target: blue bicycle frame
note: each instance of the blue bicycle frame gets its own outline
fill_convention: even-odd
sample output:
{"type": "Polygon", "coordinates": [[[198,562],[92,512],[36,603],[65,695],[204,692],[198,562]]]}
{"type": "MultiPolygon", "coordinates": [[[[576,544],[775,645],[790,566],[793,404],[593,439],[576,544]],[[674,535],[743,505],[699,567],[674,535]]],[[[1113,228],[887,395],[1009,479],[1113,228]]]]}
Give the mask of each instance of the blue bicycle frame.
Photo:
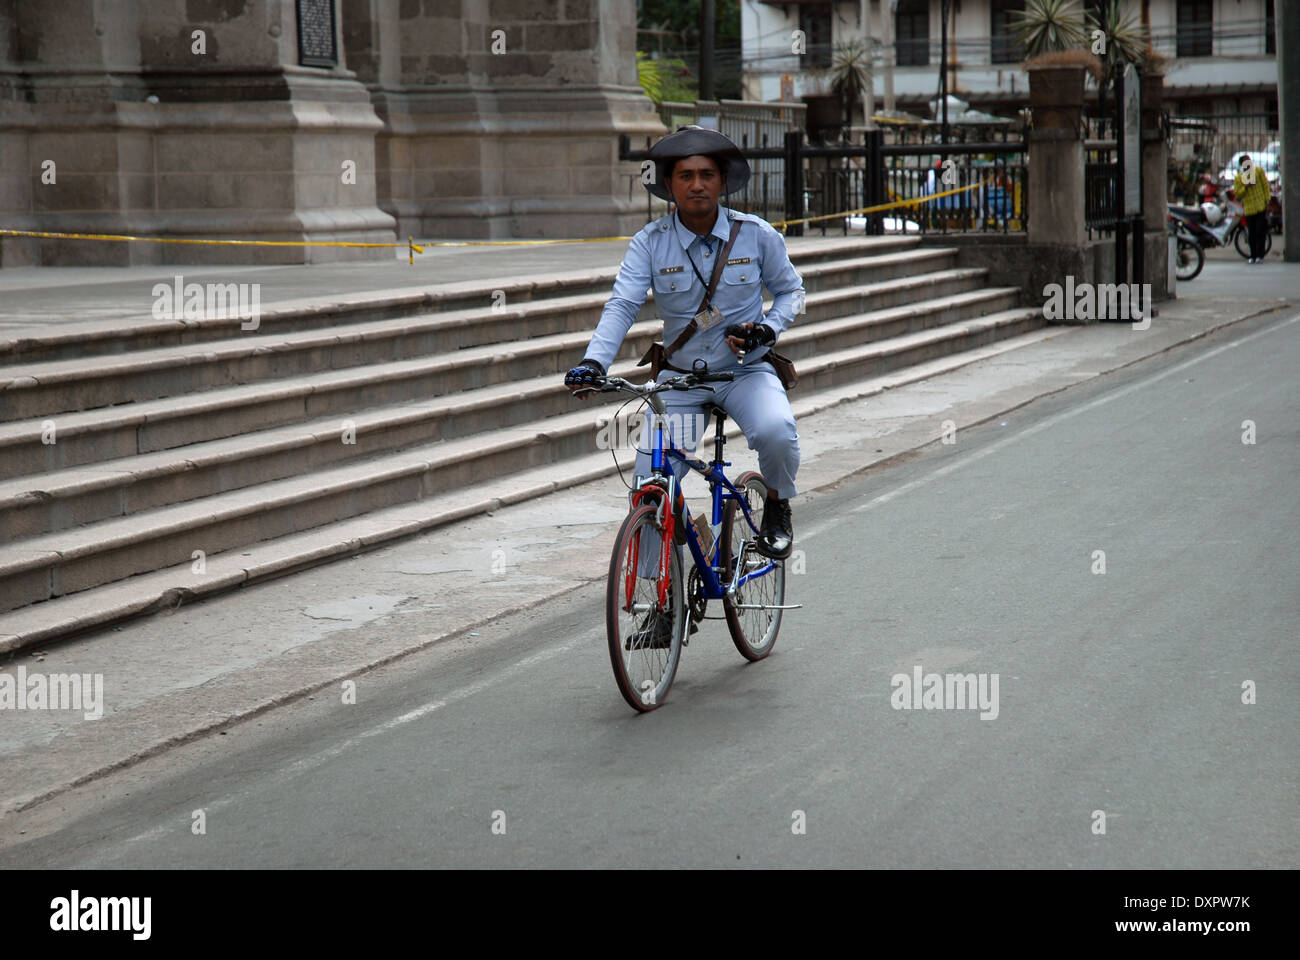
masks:
{"type": "MultiPolygon", "coordinates": [[[[694,458],[673,445],[665,445],[662,411],[655,410],[653,446],[650,450],[652,477],[666,481],[666,504],[675,504],[678,494],[678,482],[675,472],[669,468],[670,461],[675,460],[703,476],[709,482],[712,495],[712,516],[711,529],[718,531],[706,556],[687,506],[683,505],[682,522],[685,526],[687,543],[702,581],[704,596],[710,599],[721,599],[752,579],[765,575],[775,569],[775,563],[769,560],[757,569],[742,574],[743,564],[737,564],[730,584],[724,584],[719,575],[721,568],[717,563],[723,538],[721,527],[726,500],[736,500],[754,534],[759,532],[750,508],[744,497],[724,474],[721,467],[732,465],[721,457],[725,441],[722,414],[715,414],[715,454],[713,463],[694,458]]],[[[636,503],[649,487],[657,493],[661,486],[650,478],[637,477],[631,499],[636,503]]]]}

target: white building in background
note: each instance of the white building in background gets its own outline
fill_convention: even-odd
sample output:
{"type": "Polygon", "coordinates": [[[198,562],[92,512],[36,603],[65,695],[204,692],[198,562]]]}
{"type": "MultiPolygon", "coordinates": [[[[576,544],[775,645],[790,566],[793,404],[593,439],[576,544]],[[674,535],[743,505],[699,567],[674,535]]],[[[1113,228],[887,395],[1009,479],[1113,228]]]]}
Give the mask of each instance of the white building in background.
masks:
{"type": "MultiPolygon", "coordinates": [[[[938,94],[942,0],[740,0],[744,99],[770,101],[781,100],[783,79],[794,97],[829,92],[815,68],[829,64],[832,47],[866,35],[875,39],[874,90],[876,110],[881,109],[885,91],[885,59],[891,35],[895,61],[893,85],[897,108],[924,115],[938,94]],[[795,30],[802,30],[808,48],[802,56],[790,53],[795,30]]],[[[1150,25],[1155,49],[1169,59],[1165,84],[1171,113],[1183,115],[1277,112],[1273,18],[1274,0],[1148,0],[1150,25]]],[[[949,31],[950,87],[954,93],[981,110],[1009,115],[1027,102],[1027,78],[1009,25],[1012,13],[1024,8],[1023,0],[952,0],[949,31]]],[[[1141,0],[1127,0],[1126,6],[1140,17],[1141,0]]]]}

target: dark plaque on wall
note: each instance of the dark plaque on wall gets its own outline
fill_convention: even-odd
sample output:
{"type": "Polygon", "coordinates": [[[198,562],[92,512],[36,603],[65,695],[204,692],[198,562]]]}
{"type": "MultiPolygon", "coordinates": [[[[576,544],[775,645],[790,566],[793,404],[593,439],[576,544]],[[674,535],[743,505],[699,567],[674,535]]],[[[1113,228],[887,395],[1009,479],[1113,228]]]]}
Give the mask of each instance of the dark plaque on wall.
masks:
{"type": "Polygon", "coordinates": [[[338,63],[334,0],[297,0],[298,39],[300,55],[299,60],[301,66],[337,67],[338,63]]]}

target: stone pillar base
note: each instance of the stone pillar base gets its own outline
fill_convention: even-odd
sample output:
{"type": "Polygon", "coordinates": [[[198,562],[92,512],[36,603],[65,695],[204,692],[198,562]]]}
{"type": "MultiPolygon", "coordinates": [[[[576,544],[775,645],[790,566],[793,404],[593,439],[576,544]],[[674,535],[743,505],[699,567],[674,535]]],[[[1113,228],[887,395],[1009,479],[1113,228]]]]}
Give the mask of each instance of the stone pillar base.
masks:
{"type": "MultiPolygon", "coordinates": [[[[355,81],[310,76],[294,66],[245,82],[266,95],[243,102],[213,102],[224,93],[217,78],[153,79],[162,102],[60,103],[11,103],[0,105],[0,162],[0,226],[29,230],[214,239],[396,242],[395,220],[377,207],[373,141],[381,127],[364,88],[355,81]],[[52,162],[53,182],[42,181],[52,162]]],[[[0,250],[5,265],[276,264],[395,258],[394,249],[372,248],[218,246],[55,239],[29,240],[5,239],[0,250]]]]}

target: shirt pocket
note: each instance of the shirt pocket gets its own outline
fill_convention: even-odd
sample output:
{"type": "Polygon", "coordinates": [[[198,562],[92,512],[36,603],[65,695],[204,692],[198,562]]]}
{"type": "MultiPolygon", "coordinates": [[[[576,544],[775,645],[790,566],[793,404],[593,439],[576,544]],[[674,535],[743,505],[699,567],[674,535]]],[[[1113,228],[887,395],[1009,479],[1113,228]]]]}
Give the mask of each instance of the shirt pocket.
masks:
{"type": "Polygon", "coordinates": [[[724,268],[716,297],[719,306],[727,316],[729,322],[742,322],[741,314],[745,315],[742,319],[751,319],[750,314],[755,303],[761,304],[761,272],[756,262],[744,264],[728,265],[724,268]]]}
{"type": "Polygon", "coordinates": [[[693,315],[703,296],[703,289],[699,288],[692,273],[676,272],[668,274],[655,273],[651,276],[655,302],[661,312],[676,316],[693,315]]]}
{"type": "Polygon", "coordinates": [[[735,288],[735,292],[745,294],[747,288],[759,283],[761,279],[761,271],[756,263],[728,265],[723,268],[722,282],[731,288],[735,288]]]}

